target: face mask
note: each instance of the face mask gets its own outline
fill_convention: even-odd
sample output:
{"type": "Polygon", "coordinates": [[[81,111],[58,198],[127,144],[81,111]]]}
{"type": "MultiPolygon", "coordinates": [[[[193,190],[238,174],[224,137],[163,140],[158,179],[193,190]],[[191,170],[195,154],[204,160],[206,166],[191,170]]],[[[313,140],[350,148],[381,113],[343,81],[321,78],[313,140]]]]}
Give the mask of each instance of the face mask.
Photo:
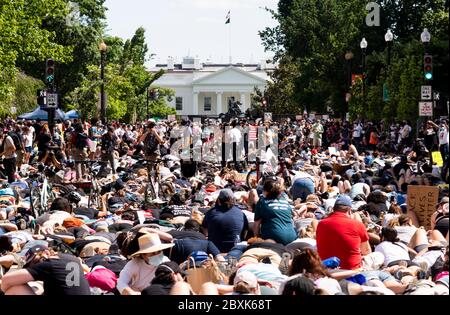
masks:
{"type": "Polygon", "coordinates": [[[148,258],[147,263],[150,265],[155,266],[159,266],[163,261],[164,257],[163,253],[161,253],[158,255],[152,256],[148,258]]]}

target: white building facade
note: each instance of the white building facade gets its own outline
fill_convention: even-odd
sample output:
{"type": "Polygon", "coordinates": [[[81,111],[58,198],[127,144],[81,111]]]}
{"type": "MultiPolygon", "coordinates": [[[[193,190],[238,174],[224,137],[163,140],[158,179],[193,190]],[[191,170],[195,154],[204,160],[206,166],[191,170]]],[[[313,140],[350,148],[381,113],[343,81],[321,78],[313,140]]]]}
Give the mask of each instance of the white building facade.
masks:
{"type": "Polygon", "coordinates": [[[152,84],[151,88],[161,87],[174,89],[176,95],[169,104],[176,109],[177,115],[186,116],[217,116],[228,111],[229,101],[238,101],[242,104],[240,108],[244,112],[250,107],[252,96],[256,87],[263,92],[266,88],[267,82],[269,79],[269,74],[273,67],[267,67],[264,61],[260,65],[254,64],[239,64],[229,65],[207,64],[201,64],[198,59],[185,58],[182,64],[175,64],[170,60],[165,65],[158,65],[150,71],[155,72],[163,69],[167,72],[152,84]]]}

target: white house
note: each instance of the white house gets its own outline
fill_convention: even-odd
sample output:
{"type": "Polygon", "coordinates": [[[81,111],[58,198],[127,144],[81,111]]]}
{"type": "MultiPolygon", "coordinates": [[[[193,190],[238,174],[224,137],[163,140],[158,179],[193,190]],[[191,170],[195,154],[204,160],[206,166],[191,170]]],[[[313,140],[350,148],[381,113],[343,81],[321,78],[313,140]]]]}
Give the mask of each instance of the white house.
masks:
{"type": "Polygon", "coordinates": [[[217,116],[228,111],[228,105],[230,100],[238,101],[242,104],[241,109],[244,113],[250,106],[251,102],[251,96],[254,92],[255,86],[262,91],[265,90],[270,71],[274,69],[272,65],[268,65],[264,62],[257,64],[234,64],[230,65],[206,63],[201,64],[199,60],[193,58],[185,57],[182,64],[174,64],[173,59],[169,59],[167,64],[158,64],[150,72],[156,72],[163,68],[166,72],[164,75],[152,84],[150,88],[157,87],[172,88],[175,92],[175,97],[169,104],[177,109],[177,114],[185,116],[190,115],[195,116],[199,115],[212,116],[217,116]]]}

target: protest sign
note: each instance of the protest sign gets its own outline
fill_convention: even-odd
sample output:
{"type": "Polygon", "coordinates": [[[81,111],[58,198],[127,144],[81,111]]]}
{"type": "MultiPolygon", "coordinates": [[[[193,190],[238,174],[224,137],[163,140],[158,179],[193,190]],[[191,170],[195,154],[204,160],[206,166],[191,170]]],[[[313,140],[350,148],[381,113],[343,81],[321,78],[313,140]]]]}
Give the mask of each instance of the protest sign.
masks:
{"type": "Polygon", "coordinates": [[[432,152],[432,157],[433,163],[439,167],[442,167],[443,165],[443,161],[441,153],[439,151],[436,151],[432,152]]]}
{"type": "Polygon", "coordinates": [[[436,211],[437,201],[438,203],[439,188],[435,186],[429,186],[409,185],[407,192],[407,205],[408,211],[413,211],[416,215],[419,221],[420,225],[425,227],[426,231],[427,230],[431,229],[431,215],[436,211]]]}

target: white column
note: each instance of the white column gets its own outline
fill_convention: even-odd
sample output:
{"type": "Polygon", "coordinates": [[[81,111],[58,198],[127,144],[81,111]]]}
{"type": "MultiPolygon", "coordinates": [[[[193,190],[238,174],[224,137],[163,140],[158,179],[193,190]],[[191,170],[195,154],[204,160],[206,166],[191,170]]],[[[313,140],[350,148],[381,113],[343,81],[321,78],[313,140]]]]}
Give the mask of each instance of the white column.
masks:
{"type": "Polygon", "coordinates": [[[222,92],[216,92],[217,106],[217,115],[221,115],[219,114],[223,113],[222,102],[222,94],[223,96],[222,92]]]}
{"type": "Polygon", "coordinates": [[[199,93],[200,92],[194,92],[193,95],[193,104],[192,115],[198,115],[199,109],[198,101],[199,93]]]}
{"type": "Polygon", "coordinates": [[[241,108],[242,112],[245,112],[247,108],[246,102],[245,93],[241,93],[240,96],[241,108]]]}

